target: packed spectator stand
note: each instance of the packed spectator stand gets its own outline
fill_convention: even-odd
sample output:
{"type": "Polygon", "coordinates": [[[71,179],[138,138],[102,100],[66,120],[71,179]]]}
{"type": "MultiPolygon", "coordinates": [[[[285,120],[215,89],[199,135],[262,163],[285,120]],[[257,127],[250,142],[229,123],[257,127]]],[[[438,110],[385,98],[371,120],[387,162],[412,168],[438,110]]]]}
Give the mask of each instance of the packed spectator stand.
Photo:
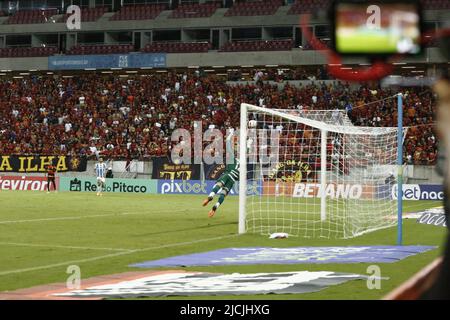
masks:
{"type": "MultiPolygon", "coordinates": [[[[23,79],[12,79],[0,78],[0,90],[4,95],[0,103],[0,150],[3,154],[24,153],[92,155],[92,150],[98,150],[106,156],[116,158],[132,157],[141,159],[167,155],[170,149],[170,133],[175,128],[192,129],[192,120],[204,120],[205,126],[213,124],[221,130],[239,125],[239,104],[245,102],[272,108],[327,109],[345,109],[355,125],[372,126],[396,126],[396,106],[394,100],[382,100],[393,93],[376,87],[377,94],[365,87],[355,90],[345,85],[329,87],[318,82],[314,85],[299,87],[287,85],[281,90],[276,86],[260,81],[256,84],[235,85],[213,75],[201,75],[194,72],[179,74],[170,72],[123,78],[93,74],[85,74],[71,78],[35,77],[23,79]],[[316,102],[310,101],[314,95],[316,102]],[[384,102],[372,103],[379,100],[384,102]]],[[[436,159],[437,139],[433,132],[434,97],[428,89],[411,89],[405,101],[404,125],[409,127],[405,143],[405,161],[416,164],[434,164],[436,159]]],[[[181,4],[173,9],[164,4],[124,6],[114,13],[110,13],[108,19],[112,21],[147,20],[156,19],[165,10],[171,10],[165,17],[172,19],[202,18],[211,17],[222,6],[221,2],[209,2],[200,4],[181,4]]],[[[31,47],[13,46],[0,49],[0,58],[27,57],[43,57],[61,53],[71,55],[110,54],[122,54],[136,51],[141,46],[130,44],[78,44],[67,50],[56,48],[56,42],[53,46],[31,47]]],[[[220,10],[225,17],[274,15],[286,2],[279,0],[237,1],[228,8],[220,10]]],[[[293,39],[257,40],[232,40],[217,48],[222,52],[268,51],[292,50],[294,45],[293,39]]],[[[212,47],[211,42],[153,41],[139,50],[145,53],[207,53],[212,47]]],[[[41,10],[21,10],[2,20],[4,24],[25,24],[67,21],[68,15],[53,9],[41,10]],[[59,13],[59,21],[51,20],[59,13]]],[[[283,12],[289,15],[315,12],[328,7],[330,0],[297,0],[283,12]]],[[[301,66],[287,71],[266,69],[263,79],[277,81],[312,79],[301,66]]],[[[82,22],[95,22],[109,11],[106,7],[82,8],[82,22]]],[[[422,0],[424,9],[450,9],[450,2],[445,0],[422,0]]],[[[242,79],[242,70],[238,70],[227,79],[233,81],[242,79]]],[[[319,70],[313,79],[327,79],[324,70],[319,70]]],[[[308,43],[300,48],[306,50],[315,49],[308,43]]],[[[436,46],[435,40],[431,39],[426,46],[436,46]]],[[[257,73],[256,69],[246,73],[257,73]]]]}
{"type": "MultiPolygon", "coordinates": [[[[242,85],[231,84],[215,76],[190,71],[180,74],[170,72],[123,78],[111,75],[87,74],[70,78],[44,76],[25,79],[0,80],[0,89],[4,96],[0,103],[0,153],[5,154],[61,154],[81,156],[93,156],[97,153],[109,158],[122,158],[149,159],[153,156],[167,156],[171,149],[171,132],[177,128],[193,129],[193,121],[202,120],[204,129],[212,125],[224,132],[228,128],[237,128],[239,124],[239,107],[242,102],[265,106],[269,108],[326,109],[346,109],[355,125],[376,126],[396,126],[396,99],[383,99],[393,94],[388,90],[376,89],[377,94],[368,88],[351,89],[348,84],[326,85],[319,81],[314,85],[296,87],[287,83],[281,90],[276,86],[264,81],[242,85]],[[377,103],[365,104],[381,100],[377,103]]],[[[404,125],[410,127],[405,143],[405,162],[417,164],[434,164],[436,159],[437,139],[433,132],[434,96],[428,88],[411,88],[405,100],[405,114],[404,125]]]]}

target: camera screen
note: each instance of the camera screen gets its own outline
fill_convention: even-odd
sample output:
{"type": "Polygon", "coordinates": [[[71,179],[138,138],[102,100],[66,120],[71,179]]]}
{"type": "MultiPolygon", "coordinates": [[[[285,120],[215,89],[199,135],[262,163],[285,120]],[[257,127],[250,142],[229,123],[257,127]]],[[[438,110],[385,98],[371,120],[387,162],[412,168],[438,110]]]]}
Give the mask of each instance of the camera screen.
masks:
{"type": "Polygon", "coordinates": [[[420,37],[421,39],[420,17],[418,5],[414,3],[374,3],[370,2],[362,3],[338,2],[334,4],[335,34],[335,48],[338,53],[343,54],[368,54],[372,55],[383,54],[408,54],[413,55],[421,52],[420,37]]]}

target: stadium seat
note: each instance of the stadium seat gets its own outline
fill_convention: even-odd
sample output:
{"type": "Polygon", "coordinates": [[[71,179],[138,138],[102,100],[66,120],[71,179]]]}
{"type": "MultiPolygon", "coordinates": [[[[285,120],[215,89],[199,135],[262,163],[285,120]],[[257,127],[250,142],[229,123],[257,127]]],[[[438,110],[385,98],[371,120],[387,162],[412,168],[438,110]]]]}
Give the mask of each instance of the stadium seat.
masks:
{"type": "MultiPolygon", "coordinates": [[[[84,22],[92,22],[96,21],[101,17],[107,12],[108,12],[108,8],[106,7],[98,7],[94,8],[85,8],[81,9],[81,21],[84,22]]],[[[57,22],[67,22],[67,20],[70,16],[70,14],[66,14],[57,22]]]]}
{"type": "Polygon", "coordinates": [[[450,2],[446,0],[422,0],[421,3],[423,8],[426,9],[431,10],[450,9],[450,2]]]}
{"type": "Polygon", "coordinates": [[[58,14],[58,10],[54,9],[48,9],[44,10],[25,10],[17,11],[13,16],[9,17],[5,24],[29,24],[46,23],[51,16],[58,14]]]}
{"type": "Polygon", "coordinates": [[[59,48],[50,46],[48,47],[26,47],[4,48],[0,48],[0,57],[40,57],[49,56],[58,53],[58,49],[59,48]]]}
{"type": "Polygon", "coordinates": [[[216,10],[220,7],[220,2],[209,2],[211,3],[197,4],[183,4],[179,6],[174,10],[172,12],[169,18],[175,19],[182,18],[194,18],[209,17],[213,15],[216,10]]]}
{"type": "Polygon", "coordinates": [[[162,11],[166,9],[166,4],[157,4],[155,5],[147,5],[125,6],[123,7],[109,19],[115,21],[130,20],[148,20],[155,19],[162,11]]]}
{"type": "Polygon", "coordinates": [[[225,14],[225,16],[252,16],[271,15],[275,14],[279,7],[283,4],[283,0],[262,0],[264,1],[246,2],[239,2],[234,4],[225,14]]]}
{"type": "Polygon", "coordinates": [[[69,55],[81,55],[102,54],[109,54],[128,53],[134,50],[133,46],[128,44],[122,44],[118,45],[79,45],[71,48],[67,53],[69,55]]]}
{"type": "Polygon", "coordinates": [[[288,12],[288,14],[300,14],[311,13],[318,10],[324,10],[328,8],[332,1],[328,0],[296,0],[296,1],[291,7],[288,12]]]}
{"type": "Polygon", "coordinates": [[[293,45],[293,41],[290,39],[286,40],[265,40],[243,41],[234,41],[226,43],[219,51],[228,52],[251,51],[288,51],[292,49],[293,45]]]}
{"type": "Polygon", "coordinates": [[[206,42],[154,42],[147,45],[143,48],[142,52],[156,52],[175,53],[179,53],[202,52],[208,52],[210,47],[210,43],[206,42]]]}

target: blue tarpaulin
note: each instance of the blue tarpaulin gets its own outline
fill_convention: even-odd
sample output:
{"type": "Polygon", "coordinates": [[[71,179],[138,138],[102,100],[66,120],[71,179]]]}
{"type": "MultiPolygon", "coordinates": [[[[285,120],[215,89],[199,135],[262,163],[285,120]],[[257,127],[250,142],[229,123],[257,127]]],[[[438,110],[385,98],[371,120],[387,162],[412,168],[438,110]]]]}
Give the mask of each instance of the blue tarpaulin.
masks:
{"type": "Polygon", "coordinates": [[[178,256],[152,261],[143,262],[131,265],[133,267],[139,267],[143,268],[158,267],[197,266],[230,265],[271,264],[313,264],[336,263],[392,263],[417,254],[437,248],[434,246],[353,246],[351,247],[300,247],[282,248],[260,247],[236,248],[230,248],[200,253],[178,256]]]}

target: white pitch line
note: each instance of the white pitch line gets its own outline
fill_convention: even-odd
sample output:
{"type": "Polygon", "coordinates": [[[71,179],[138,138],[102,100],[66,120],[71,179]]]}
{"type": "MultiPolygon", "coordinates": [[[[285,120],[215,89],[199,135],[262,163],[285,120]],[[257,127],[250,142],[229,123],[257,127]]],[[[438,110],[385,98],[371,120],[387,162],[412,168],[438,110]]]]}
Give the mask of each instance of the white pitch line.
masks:
{"type": "Polygon", "coordinates": [[[121,252],[84,259],[67,261],[65,262],[47,265],[34,267],[19,269],[0,272],[0,276],[8,275],[13,274],[47,269],[75,264],[89,262],[104,259],[140,252],[162,249],[194,244],[199,243],[230,238],[238,236],[238,234],[234,234],[232,235],[209,238],[191,241],[164,245],[154,247],[150,247],[121,252]]]}
{"type": "Polygon", "coordinates": [[[32,219],[16,220],[4,221],[0,221],[0,224],[13,224],[17,223],[34,222],[56,221],[63,220],[75,220],[87,218],[104,217],[122,215],[120,214],[114,213],[116,214],[105,214],[99,215],[79,216],[64,217],[44,218],[32,219]]]}
{"type": "MultiPolygon", "coordinates": [[[[94,215],[75,216],[61,217],[46,218],[28,219],[18,220],[0,221],[0,224],[13,224],[17,223],[36,222],[56,221],[65,220],[76,220],[88,218],[93,218],[104,217],[115,216],[130,215],[149,214],[149,212],[126,212],[124,213],[100,214],[94,215]]],[[[163,211],[158,211],[158,213],[166,213],[163,211]]],[[[168,212],[172,212],[170,211],[165,211],[168,212]]]]}
{"type": "Polygon", "coordinates": [[[5,242],[0,242],[0,246],[3,245],[17,246],[30,247],[42,247],[60,249],[58,248],[65,249],[74,249],[91,250],[112,251],[131,251],[134,249],[116,248],[111,248],[95,247],[73,246],[56,245],[44,244],[35,244],[25,243],[5,242]]]}
{"type": "Polygon", "coordinates": [[[118,256],[129,253],[130,252],[119,252],[117,253],[111,254],[90,258],[79,260],[74,260],[61,263],[54,264],[42,266],[26,268],[0,272],[0,276],[2,276],[19,273],[41,270],[64,266],[69,265],[86,262],[92,261],[118,256]]]}

